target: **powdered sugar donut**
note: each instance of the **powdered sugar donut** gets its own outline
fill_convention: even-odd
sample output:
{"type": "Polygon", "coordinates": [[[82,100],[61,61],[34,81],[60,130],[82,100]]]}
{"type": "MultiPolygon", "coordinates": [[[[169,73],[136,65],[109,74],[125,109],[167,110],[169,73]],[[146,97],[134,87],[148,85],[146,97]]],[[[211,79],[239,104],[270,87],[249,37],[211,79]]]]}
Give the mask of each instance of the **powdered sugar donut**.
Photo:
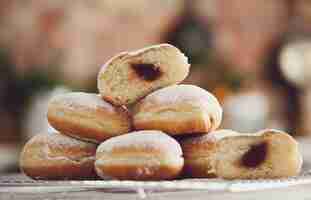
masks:
{"type": "Polygon", "coordinates": [[[34,179],[47,179],[51,180],[68,179],[93,179],[97,177],[94,168],[95,156],[97,145],[77,140],[73,138],[57,133],[51,133],[49,134],[38,134],[28,141],[24,147],[20,157],[20,168],[26,175],[34,179]]]}
{"type": "Polygon", "coordinates": [[[216,98],[209,92],[197,86],[181,84],[183,85],[176,85],[167,87],[156,91],[150,94],[143,99],[134,107],[133,120],[135,129],[139,130],[148,129],[161,130],[172,135],[198,133],[205,133],[214,130],[219,127],[222,119],[222,109],[216,98]]]}
{"type": "Polygon", "coordinates": [[[180,146],[176,140],[160,131],[137,131],[125,135],[114,137],[103,142],[97,149],[95,167],[97,174],[103,178],[108,177],[124,180],[159,180],[176,178],[178,176],[182,169],[184,161],[182,157],[182,151],[180,146]]]}
{"type": "Polygon", "coordinates": [[[125,105],[133,103],[155,90],[169,85],[176,84],[185,79],[188,74],[190,65],[188,63],[187,58],[180,50],[173,46],[168,44],[161,44],[130,52],[123,52],[109,60],[101,69],[98,75],[98,88],[100,93],[104,99],[116,105],[125,105]]]}
{"type": "Polygon", "coordinates": [[[131,129],[131,118],[126,108],[124,107],[116,107],[101,99],[99,95],[79,92],[73,92],[60,95],[52,98],[48,106],[48,114],[47,114],[49,123],[57,130],[64,134],[66,134],[76,138],[97,143],[99,143],[110,137],[123,134],[129,132],[131,129]]]}
{"type": "Polygon", "coordinates": [[[186,139],[181,142],[184,154],[185,162],[184,173],[191,177],[219,177],[229,179],[248,179],[271,178],[280,178],[294,176],[298,175],[301,169],[302,163],[302,157],[299,151],[298,144],[291,136],[283,132],[275,130],[265,130],[251,134],[239,133],[229,130],[218,130],[205,135],[192,137],[186,139]]]}

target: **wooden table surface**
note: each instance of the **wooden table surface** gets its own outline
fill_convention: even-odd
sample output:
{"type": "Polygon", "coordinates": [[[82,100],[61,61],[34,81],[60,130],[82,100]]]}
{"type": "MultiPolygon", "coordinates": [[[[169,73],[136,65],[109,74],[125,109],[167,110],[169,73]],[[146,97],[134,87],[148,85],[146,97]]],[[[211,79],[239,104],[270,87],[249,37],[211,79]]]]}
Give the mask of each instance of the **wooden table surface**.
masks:
{"type": "MultiPolygon", "coordinates": [[[[295,199],[311,200],[311,184],[305,184],[303,185],[294,186],[278,189],[272,189],[248,192],[210,192],[205,190],[187,191],[154,192],[139,193],[133,192],[115,192],[99,189],[90,189],[83,191],[59,192],[55,192],[43,193],[45,192],[33,193],[28,192],[26,193],[19,193],[0,190],[0,200],[13,199],[29,200],[38,199],[50,200],[59,199],[72,199],[95,200],[99,199],[104,200],[131,200],[145,198],[143,199],[162,200],[175,200],[201,199],[216,200],[220,199],[233,200],[238,199],[247,200],[280,199],[284,200],[291,199],[295,199]]],[[[299,138],[300,144],[303,154],[305,163],[304,168],[311,169],[311,138],[299,138]]],[[[9,176],[0,176],[0,183],[2,179],[15,178],[20,179],[21,175],[13,175],[9,176]]]]}

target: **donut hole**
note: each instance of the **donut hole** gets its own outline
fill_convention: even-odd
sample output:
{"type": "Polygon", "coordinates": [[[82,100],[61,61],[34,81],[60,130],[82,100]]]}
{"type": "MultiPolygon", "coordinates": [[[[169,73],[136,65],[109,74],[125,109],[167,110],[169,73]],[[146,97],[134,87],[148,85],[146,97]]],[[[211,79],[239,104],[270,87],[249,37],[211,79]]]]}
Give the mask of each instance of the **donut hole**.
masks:
{"type": "Polygon", "coordinates": [[[159,78],[162,74],[162,73],[159,67],[153,64],[143,63],[133,63],[135,64],[131,64],[131,67],[140,78],[146,81],[154,81],[159,78]]]}
{"type": "Polygon", "coordinates": [[[268,146],[266,142],[261,143],[257,144],[251,146],[249,150],[242,156],[241,161],[241,165],[246,167],[253,168],[258,166],[262,164],[266,159],[268,146]]]}

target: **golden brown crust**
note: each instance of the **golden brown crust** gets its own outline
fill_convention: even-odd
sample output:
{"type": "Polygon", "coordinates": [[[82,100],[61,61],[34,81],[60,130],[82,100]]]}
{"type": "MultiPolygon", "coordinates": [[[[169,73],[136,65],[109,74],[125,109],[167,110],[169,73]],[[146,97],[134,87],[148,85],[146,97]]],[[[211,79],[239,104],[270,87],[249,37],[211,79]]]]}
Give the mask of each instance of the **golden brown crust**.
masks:
{"type": "Polygon", "coordinates": [[[104,165],[97,165],[97,171],[102,171],[98,173],[103,173],[102,177],[111,177],[115,178],[119,180],[138,180],[145,181],[168,180],[176,178],[181,173],[182,169],[180,166],[176,166],[164,165],[157,166],[135,165],[108,165],[110,166],[104,165]]]}
{"type": "Polygon", "coordinates": [[[56,129],[62,133],[84,140],[98,143],[108,138],[126,133],[131,130],[131,118],[128,111],[125,107],[115,107],[101,99],[98,95],[94,94],[80,93],[69,93],[53,98],[50,102],[48,108],[48,113],[47,115],[49,123],[56,129]]]}
{"type": "Polygon", "coordinates": [[[184,157],[187,158],[192,158],[207,157],[214,154],[216,152],[217,148],[217,143],[222,139],[234,136],[240,135],[240,134],[234,131],[227,129],[221,129],[223,130],[219,130],[211,132],[207,134],[196,135],[194,136],[190,136],[180,140],[180,143],[182,147],[184,157]]]}
{"type": "Polygon", "coordinates": [[[227,137],[236,133],[230,130],[219,130],[206,134],[186,137],[186,138],[180,140],[180,142],[185,160],[185,165],[183,170],[183,174],[188,177],[199,178],[212,178],[216,176],[213,164],[215,156],[217,152],[217,143],[222,137],[216,135],[220,134],[227,137]]]}
{"type": "Polygon", "coordinates": [[[206,157],[200,157],[196,158],[185,158],[185,162],[183,170],[183,174],[185,177],[198,178],[215,178],[216,176],[215,171],[214,171],[210,160],[206,159],[206,157]]]}
{"type": "Polygon", "coordinates": [[[36,180],[89,180],[98,179],[98,177],[94,169],[94,159],[79,165],[70,163],[51,163],[51,165],[47,165],[43,167],[26,167],[28,166],[22,167],[22,169],[23,173],[29,177],[36,180]]]}
{"type": "Polygon", "coordinates": [[[97,145],[81,141],[56,133],[49,134],[40,134],[35,136],[26,143],[21,154],[20,161],[20,168],[26,175],[34,179],[58,180],[71,179],[93,179],[97,177],[94,167],[95,156],[97,145]]]}
{"type": "Polygon", "coordinates": [[[107,133],[103,134],[103,131],[97,130],[99,129],[85,127],[81,126],[77,126],[77,124],[70,121],[65,121],[62,119],[55,118],[51,117],[47,117],[50,124],[51,125],[57,130],[62,131],[61,135],[62,134],[64,134],[75,138],[78,139],[89,142],[98,143],[107,139],[111,137],[113,137],[113,135],[107,133]]]}
{"type": "MultiPolygon", "coordinates": [[[[209,155],[215,153],[217,146],[217,145],[216,141],[200,141],[196,142],[191,138],[189,139],[181,142],[181,145],[183,150],[183,154],[185,158],[195,158],[204,157],[209,155]]],[[[198,137],[200,137],[199,135],[198,137]]]]}
{"type": "Polygon", "coordinates": [[[107,140],[100,145],[97,150],[96,157],[95,168],[98,175],[104,178],[108,176],[114,178],[124,180],[159,180],[176,178],[182,170],[183,166],[182,150],[179,144],[174,139],[160,131],[136,131],[138,132],[133,132],[126,135],[118,136],[107,140]]]}
{"type": "Polygon", "coordinates": [[[135,129],[138,130],[152,130],[154,129],[163,131],[172,135],[180,135],[196,133],[201,133],[208,132],[213,130],[210,125],[211,124],[209,120],[206,120],[198,117],[197,119],[193,118],[191,119],[187,119],[177,122],[177,120],[170,119],[164,120],[151,119],[147,121],[143,121],[137,120],[135,123],[135,129]]]}
{"type": "Polygon", "coordinates": [[[134,128],[138,130],[148,129],[161,130],[172,135],[202,133],[206,133],[215,130],[220,125],[222,117],[222,109],[217,100],[214,96],[205,90],[196,86],[183,84],[179,85],[176,85],[163,88],[152,93],[147,96],[134,106],[133,117],[134,128]]]}

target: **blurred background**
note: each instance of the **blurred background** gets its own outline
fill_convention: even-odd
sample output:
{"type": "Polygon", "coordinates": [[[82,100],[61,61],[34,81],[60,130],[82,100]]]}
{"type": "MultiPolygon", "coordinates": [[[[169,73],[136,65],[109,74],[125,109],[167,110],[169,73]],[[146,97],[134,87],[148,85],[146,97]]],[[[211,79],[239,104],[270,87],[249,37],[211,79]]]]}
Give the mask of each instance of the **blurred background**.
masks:
{"type": "Polygon", "coordinates": [[[35,134],[52,129],[48,124],[45,116],[48,99],[53,95],[75,90],[97,92],[96,78],[99,67],[112,56],[122,51],[132,50],[154,44],[167,42],[176,46],[186,53],[192,64],[190,75],[185,82],[198,85],[209,90],[217,96],[224,108],[224,120],[222,128],[229,128],[244,132],[252,132],[265,128],[275,128],[287,131],[294,136],[311,136],[311,0],[230,0],[159,0],[151,2],[147,0],[95,0],[91,1],[77,0],[0,0],[0,7],[0,169],[0,174],[18,171],[17,163],[20,150],[25,141],[35,134]]]}

